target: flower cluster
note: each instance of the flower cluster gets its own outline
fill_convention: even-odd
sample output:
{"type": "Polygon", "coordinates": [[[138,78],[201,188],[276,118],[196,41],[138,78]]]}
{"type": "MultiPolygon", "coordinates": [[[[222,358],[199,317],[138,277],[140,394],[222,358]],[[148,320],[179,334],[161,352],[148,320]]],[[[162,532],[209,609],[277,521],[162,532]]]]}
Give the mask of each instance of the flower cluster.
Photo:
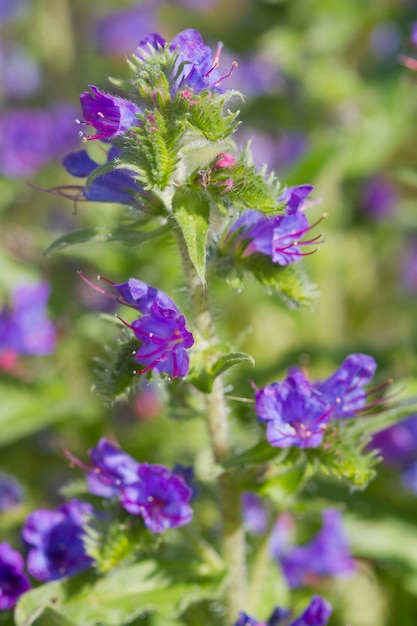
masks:
{"type": "Polygon", "coordinates": [[[331,419],[351,418],[367,408],[366,402],[367,394],[363,387],[371,381],[377,366],[373,358],[365,354],[358,353],[348,356],[338,370],[326,380],[311,383],[301,370],[293,369],[281,383],[277,382],[260,389],[255,396],[255,407],[259,420],[266,423],[268,441],[275,447],[285,447],[296,446],[301,448],[316,447],[321,444],[325,431],[331,419]]]}
{"type": "Polygon", "coordinates": [[[13,608],[20,596],[30,589],[30,583],[27,577],[24,573],[24,560],[20,553],[16,551],[7,543],[0,543],[0,610],[7,610],[13,608]]]}
{"type": "Polygon", "coordinates": [[[293,621],[289,622],[290,612],[289,610],[277,607],[266,622],[261,622],[242,612],[234,626],[326,626],[331,615],[332,609],[329,603],[320,596],[313,596],[308,606],[300,616],[293,621]]]}
{"type": "Polygon", "coordinates": [[[313,189],[311,184],[288,188],[277,200],[285,205],[284,213],[270,217],[266,216],[255,210],[247,210],[231,225],[226,235],[223,247],[226,252],[232,252],[235,258],[243,263],[257,254],[268,258],[275,264],[285,266],[298,260],[307,253],[300,251],[300,246],[309,246],[323,242],[320,235],[312,239],[303,239],[304,235],[312,229],[303,210],[303,206],[307,197],[313,189]]]}
{"type": "Polygon", "coordinates": [[[147,528],[153,532],[159,533],[168,529],[182,526],[190,522],[192,517],[192,510],[189,503],[193,495],[193,490],[186,483],[181,469],[178,474],[161,465],[144,463],[139,463],[102,437],[96,447],[91,449],[90,456],[92,467],[86,476],[91,492],[104,497],[119,497],[122,506],[131,514],[141,516],[147,528]]]}
{"type": "Polygon", "coordinates": [[[83,541],[83,525],[87,517],[92,515],[93,511],[92,507],[87,503],[72,500],[54,510],[36,510],[28,516],[22,530],[22,537],[28,549],[27,566],[29,574],[44,582],[55,580],[74,575],[90,567],[92,560],[86,553],[83,541]]]}
{"type": "Polygon", "coordinates": [[[0,369],[10,369],[14,364],[18,355],[47,355],[52,353],[55,348],[56,329],[47,316],[46,306],[50,290],[49,285],[45,282],[37,284],[23,284],[16,286],[11,295],[11,306],[0,311],[0,369]]]}

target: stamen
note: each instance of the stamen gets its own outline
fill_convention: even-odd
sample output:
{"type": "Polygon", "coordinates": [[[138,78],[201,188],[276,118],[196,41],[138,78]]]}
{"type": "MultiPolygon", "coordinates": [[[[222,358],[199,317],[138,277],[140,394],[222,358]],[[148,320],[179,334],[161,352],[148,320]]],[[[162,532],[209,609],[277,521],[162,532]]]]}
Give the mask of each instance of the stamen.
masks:
{"type": "MultiPolygon", "coordinates": [[[[115,300],[118,300],[118,296],[116,296],[104,290],[97,286],[84,276],[84,274],[79,270],[78,269],[77,273],[82,280],[88,285],[98,292],[111,298],[115,300]]],[[[96,278],[100,279],[100,275],[96,278]]]]}
{"type": "Polygon", "coordinates": [[[234,71],[235,68],[238,67],[238,63],[235,61],[233,61],[232,64],[231,68],[228,73],[222,75],[218,81],[217,80],[216,86],[218,85],[226,79],[230,77],[234,71]]]}

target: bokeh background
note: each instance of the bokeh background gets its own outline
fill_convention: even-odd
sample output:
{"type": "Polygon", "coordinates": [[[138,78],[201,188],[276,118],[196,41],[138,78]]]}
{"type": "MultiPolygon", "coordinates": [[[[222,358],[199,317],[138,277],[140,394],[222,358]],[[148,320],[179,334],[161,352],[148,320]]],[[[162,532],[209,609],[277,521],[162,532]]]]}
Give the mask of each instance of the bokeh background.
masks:
{"type": "MultiPolygon", "coordinates": [[[[57,328],[56,346],[50,355],[21,355],[11,359],[0,350],[0,470],[17,478],[25,492],[20,503],[0,513],[1,535],[16,544],[20,525],[30,510],[59,503],[61,486],[78,475],[62,455],[65,448],[82,457],[100,436],[114,437],[138,459],[169,464],[195,462],[197,475],[203,473],[207,453],[204,425],[193,417],[193,403],[166,403],[167,391],[162,385],[138,382],[137,395],[126,403],[110,406],[94,391],[94,357],[105,356],[105,345],[118,334],[113,318],[114,302],[90,289],[77,277],[77,269],[93,279],[98,273],[120,283],[133,275],[168,292],[187,310],[180,265],[171,237],[137,247],[96,244],[72,247],[45,256],[44,251],[59,235],[85,227],[110,226],[121,216],[118,205],[75,202],[47,190],[75,183],[60,165],[65,153],[81,148],[78,95],[90,84],[111,91],[107,76],[128,76],[125,58],[148,32],[161,32],[168,40],[181,29],[196,27],[214,48],[219,40],[224,43],[220,67],[227,74],[235,60],[239,64],[226,84],[245,94],[241,107],[242,127],[234,138],[239,147],[251,139],[255,162],[276,171],[283,185],[310,183],[315,186],[312,219],[329,214],[319,227],[327,237],[319,252],[304,260],[307,273],[317,286],[318,298],[312,310],[288,310],[275,294],[268,294],[250,278],[241,289],[218,278],[213,286],[213,304],[221,335],[256,358],[256,370],[239,369],[228,377],[232,396],[251,397],[250,379],[260,385],[282,378],[288,365],[301,364],[316,378],[328,376],[350,352],[367,352],[378,361],[378,384],[393,377],[400,402],[411,401],[417,390],[417,154],[416,150],[417,76],[400,62],[404,56],[417,57],[417,36],[412,40],[417,11],[416,0],[194,0],[129,2],[116,0],[0,0],[0,300],[6,308],[16,285],[46,281],[50,284],[49,316],[57,328]]],[[[324,594],[335,606],[332,626],[414,626],[417,622],[417,480],[403,478],[417,458],[417,436],[411,427],[400,432],[406,438],[408,465],[405,469],[400,440],[398,456],[381,464],[379,475],[365,492],[350,492],[342,483],[316,483],[304,493],[305,509],[336,505],[343,508],[346,528],[358,566],[356,575],[348,580],[317,581],[312,588],[324,594]]],[[[259,436],[251,405],[237,403],[231,418],[237,451],[259,436]]],[[[271,586],[271,605],[286,599],[281,585],[271,586]]]]}

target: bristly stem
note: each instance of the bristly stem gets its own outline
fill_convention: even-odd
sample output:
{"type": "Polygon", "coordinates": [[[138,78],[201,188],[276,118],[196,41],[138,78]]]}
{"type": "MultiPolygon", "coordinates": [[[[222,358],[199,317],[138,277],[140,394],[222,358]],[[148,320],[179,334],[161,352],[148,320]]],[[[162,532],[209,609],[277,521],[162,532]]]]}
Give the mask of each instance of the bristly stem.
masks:
{"type": "MultiPolygon", "coordinates": [[[[222,555],[228,569],[228,581],[225,600],[226,608],[224,619],[225,626],[231,626],[238,618],[239,612],[244,609],[246,602],[246,575],[245,538],[242,520],[241,490],[235,486],[232,472],[225,471],[218,477],[217,482],[222,518],[222,555]]],[[[212,344],[217,342],[216,331],[209,305],[207,287],[203,286],[196,270],[190,259],[182,233],[176,232],[187,286],[193,309],[195,330],[200,340],[212,344]]],[[[216,463],[220,464],[230,453],[228,414],[222,379],[218,376],[213,383],[212,392],[203,394],[205,409],[205,415],[213,456],[216,463]]],[[[219,355],[211,355],[207,358],[213,361],[206,364],[208,369],[219,355]]]]}

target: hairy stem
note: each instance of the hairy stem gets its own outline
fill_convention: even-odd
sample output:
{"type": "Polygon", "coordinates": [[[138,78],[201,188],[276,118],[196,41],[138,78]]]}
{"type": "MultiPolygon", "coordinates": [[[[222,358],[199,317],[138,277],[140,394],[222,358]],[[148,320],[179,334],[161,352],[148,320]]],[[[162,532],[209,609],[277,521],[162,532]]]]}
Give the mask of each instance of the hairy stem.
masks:
{"type": "MultiPolygon", "coordinates": [[[[217,482],[222,518],[222,554],[228,569],[228,582],[226,592],[226,599],[225,626],[230,626],[237,620],[239,611],[243,610],[246,602],[246,580],[245,539],[242,521],[241,490],[235,486],[232,473],[225,471],[218,477],[217,482]]],[[[209,305],[207,289],[203,286],[197,273],[189,257],[185,242],[181,233],[177,232],[178,241],[183,263],[185,277],[193,309],[195,328],[199,340],[209,345],[217,342],[216,331],[209,305]]],[[[228,414],[225,398],[223,384],[221,378],[217,377],[214,381],[212,391],[203,395],[205,406],[205,415],[213,456],[216,463],[220,464],[230,453],[228,414]]],[[[206,364],[208,369],[220,355],[215,355],[211,353],[206,364]]]]}

